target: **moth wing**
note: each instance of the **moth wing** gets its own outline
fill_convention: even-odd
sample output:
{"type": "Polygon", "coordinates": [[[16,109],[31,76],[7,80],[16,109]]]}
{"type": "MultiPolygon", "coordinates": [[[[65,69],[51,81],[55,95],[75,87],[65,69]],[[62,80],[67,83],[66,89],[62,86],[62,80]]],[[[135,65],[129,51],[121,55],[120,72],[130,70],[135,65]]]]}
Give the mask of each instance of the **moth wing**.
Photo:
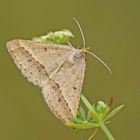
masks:
{"type": "Polygon", "coordinates": [[[49,79],[59,68],[63,63],[69,54],[70,47],[66,46],[58,45],[49,45],[42,43],[38,43],[28,40],[11,40],[13,41],[9,41],[6,46],[7,46],[8,50],[15,62],[18,67],[21,71],[24,76],[31,82],[36,85],[38,85],[41,87],[42,87],[48,83],[49,79]]]}
{"type": "Polygon", "coordinates": [[[86,65],[84,57],[82,57],[79,61],[74,63],[74,65],[71,64],[69,60],[66,60],[63,64],[59,70],[52,78],[52,80],[55,80],[58,84],[60,87],[61,93],[69,107],[70,110],[73,116],[76,116],[79,103],[82,88],[85,72],[85,67],[86,65]]]}
{"type": "Polygon", "coordinates": [[[62,96],[62,92],[60,87],[56,81],[52,80],[50,80],[48,84],[45,84],[47,85],[43,87],[42,91],[44,98],[45,101],[48,105],[50,109],[57,118],[61,120],[64,124],[66,124],[70,122],[69,117],[73,116],[74,115],[70,112],[72,111],[70,110],[68,105],[63,95],[62,96]]]}
{"type": "Polygon", "coordinates": [[[31,82],[36,85],[38,85],[43,88],[43,94],[46,102],[51,110],[55,115],[55,116],[61,120],[65,123],[69,122],[68,116],[74,116],[76,115],[79,103],[82,86],[84,77],[85,69],[85,62],[84,58],[81,58],[80,61],[72,63],[69,60],[75,50],[74,48],[68,46],[58,45],[51,45],[40,43],[36,43],[31,41],[25,40],[14,40],[9,42],[8,41],[7,46],[8,50],[13,58],[15,62],[25,77],[31,82]]]}

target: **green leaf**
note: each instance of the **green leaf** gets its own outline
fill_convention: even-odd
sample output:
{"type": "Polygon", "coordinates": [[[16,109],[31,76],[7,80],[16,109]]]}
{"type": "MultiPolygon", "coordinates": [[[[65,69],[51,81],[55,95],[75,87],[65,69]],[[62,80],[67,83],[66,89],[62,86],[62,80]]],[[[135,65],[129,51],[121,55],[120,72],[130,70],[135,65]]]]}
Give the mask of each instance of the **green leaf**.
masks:
{"type": "Polygon", "coordinates": [[[92,104],[93,109],[95,110],[96,108],[94,104],[92,104]]]}
{"type": "Polygon", "coordinates": [[[69,117],[69,120],[75,123],[82,123],[84,122],[80,119],[76,117],[69,117]]]}
{"type": "Polygon", "coordinates": [[[88,140],[92,140],[95,136],[98,130],[98,128],[95,128],[93,131],[92,135],[88,138],[88,140]]]}
{"type": "Polygon", "coordinates": [[[79,111],[80,118],[84,121],[85,119],[86,121],[86,114],[83,108],[80,106],[79,111]]]}
{"type": "Polygon", "coordinates": [[[96,111],[92,111],[94,112],[91,112],[91,115],[94,121],[95,120],[97,122],[99,122],[99,117],[96,111]]]}
{"type": "Polygon", "coordinates": [[[94,112],[95,111],[93,107],[83,94],[81,94],[81,99],[85,106],[86,106],[88,110],[92,112],[93,111],[94,112]]]}
{"type": "Polygon", "coordinates": [[[88,121],[92,118],[91,113],[91,111],[88,111],[86,119],[86,121],[88,121]]]}
{"type": "Polygon", "coordinates": [[[120,105],[120,106],[116,108],[108,114],[106,118],[105,117],[105,121],[109,120],[122,110],[124,107],[124,105],[120,105]]]}
{"type": "Polygon", "coordinates": [[[76,129],[87,129],[99,127],[99,124],[93,123],[85,123],[81,124],[71,123],[67,125],[70,127],[76,129]]]}

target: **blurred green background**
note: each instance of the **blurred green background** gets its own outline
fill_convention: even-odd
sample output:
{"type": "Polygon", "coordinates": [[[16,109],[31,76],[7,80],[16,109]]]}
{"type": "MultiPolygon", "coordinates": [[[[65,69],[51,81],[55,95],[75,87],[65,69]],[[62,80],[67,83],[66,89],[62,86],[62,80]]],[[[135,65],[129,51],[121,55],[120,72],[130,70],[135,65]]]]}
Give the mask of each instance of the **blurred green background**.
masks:
{"type": "MultiPolygon", "coordinates": [[[[114,73],[111,76],[108,72],[95,58],[89,58],[87,62],[86,74],[83,89],[83,93],[87,96],[89,100],[95,103],[99,100],[108,101],[110,97],[114,97],[114,106],[122,104],[126,105],[125,109],[116,117],[114,118],[109,126],[117,140],[139,140],[140,122],[140,61],[140,1],[136,0],[79,0],[72,0],[68,1],[64,0],[11,0],[0,0],[0,140],[65,140],[63,139],[72,140],[86,140],[89,135],[90,135],[91,131],[83,131],[75,135],[71,129],[67,128],[58,120],[52,115],[44,101],[40,89],[27,82],[27,81],[20,73],[7,51],[5,45],[7,41],[16,38],[30,39],[35,36],[45,34],[50,31],[59,30],[65,28],[70,29],[76,36],[73,40],[74,46],[82,45],[79,31],[76,24],[72,20],[72,16],[78,19],[82,26],[84,31],[87,46],[101,58],[108,63],[114,73]]],[[[101,140],[107,139],[100,131],[95,138],[96,140],[103,139],[101,140]]]]}

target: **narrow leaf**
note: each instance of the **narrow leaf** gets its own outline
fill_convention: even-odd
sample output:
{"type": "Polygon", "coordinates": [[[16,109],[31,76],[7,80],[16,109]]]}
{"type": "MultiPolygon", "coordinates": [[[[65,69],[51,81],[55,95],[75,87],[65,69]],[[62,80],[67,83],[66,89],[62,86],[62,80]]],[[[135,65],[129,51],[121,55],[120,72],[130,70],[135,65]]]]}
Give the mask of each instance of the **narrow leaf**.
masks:
{"type": "Polygon", "coordinates": [[[106,121],[110,119],[116,115],[118,113],[124,108],[124,105],[120,105],[120,106],[116,108],[108,114],[105,120],[106,121]]]}
{"type": "Polygon", "coordinates": [[[98,128],[95,128],[92,134],[88,139],[88,140],[92,140],[95,136],[98,130],[98,128]]]}
{"type": "Polygon", "coordinates": [[[99,127],[99,125],[95,123],[87,123],[81,124],[71,123],[67,125],[69,126],[68,127],[74,128],[77,129],[87,129],[99,127]]]}
{"type": "Polygon", "coordinates": [[[71,117],[69,117],[69,120],[75,123],[79,123],[79,124],[84,122],[81,120],[82,119],[71,117]]]}
{"type": "Polygon", "coordinates": [[[83,120],[86,120],[86,114],[83,108],[80,106],[79,111],[80,118],[83,120]]]}
{"type": "Polygon", "coordinates": [[[88,111],[86,119],[86,121],[88,121],[92,118],[91,113],[91,111],[88,111]]]}
{"type": "Polygon", "coordinates": [[[89,111],[94,111],[94,108],[93,107],[83,94],[82,93],[81,98],[82,101],[89,111]]]}

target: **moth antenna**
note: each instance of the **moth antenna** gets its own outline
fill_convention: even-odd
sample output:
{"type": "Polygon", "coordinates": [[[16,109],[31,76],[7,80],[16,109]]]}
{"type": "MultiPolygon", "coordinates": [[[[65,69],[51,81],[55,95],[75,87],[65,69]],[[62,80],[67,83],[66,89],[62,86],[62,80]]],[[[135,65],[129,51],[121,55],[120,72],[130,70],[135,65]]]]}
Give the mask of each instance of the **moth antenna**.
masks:
{"type": "Polygon", "coordinates": [[[112,72],[108,65],[96,55],[94,53],[87,51],[87,53],[88,53],[94,57],[98,60],[109,70],[110,74],[112,74],[112,72]]]}
{"type": "MultiPolygon", "coordinates": [[[[94,57],[98,60],[109,70],[110,74],[112,74],[112,72],[108,65],[96,55],[93,53],[86,50],[86,52],[93,56],[94,57]]],[[[80,24],[76,18],[73,18],[73,19],[77,24],[80,31],[82,38],[84,48],[83,46],[84,49],[86,44],[85,42],[85,38],[83,32],[83,31],[80,24]]]]}
{"type": "Polygon", "coordinates": [[[81,34],[83,43],[84,49],[85,47],[85,38],[83,32],[83,31],[80,24],[76,18],[72,18],[77,24],[81,34]]]}

